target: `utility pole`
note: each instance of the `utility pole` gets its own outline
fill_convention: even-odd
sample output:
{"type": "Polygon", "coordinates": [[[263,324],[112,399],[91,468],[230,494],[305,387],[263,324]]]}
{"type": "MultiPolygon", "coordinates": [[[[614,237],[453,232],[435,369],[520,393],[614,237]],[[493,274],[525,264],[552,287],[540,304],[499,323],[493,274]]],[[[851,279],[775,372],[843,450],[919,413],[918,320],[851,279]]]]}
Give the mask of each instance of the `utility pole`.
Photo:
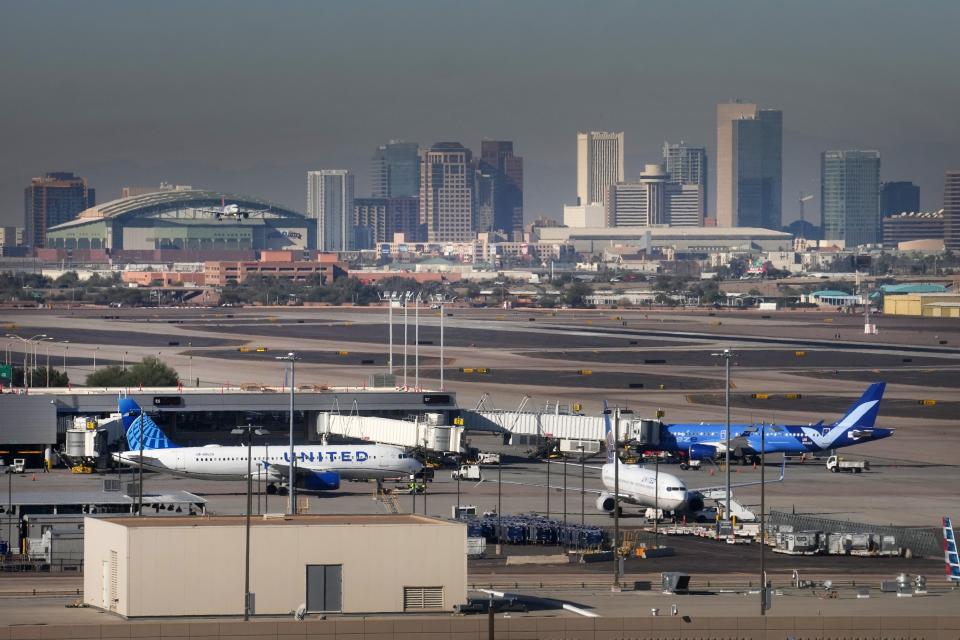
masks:
{"type": "Polygon", "coordinates": [[[282,360],[289,362],[290,372],[289,417],[289,459],[288,488],[288,498],[287,513],[290,515],[295,515],[295,466],[296,460],[294,446],[294,428],[295,362],[300,359],[295,352],[290,352],[285,356],[279,356],[275,359],[282,360]]]}
{"type": "Polygon", "coordinates": [[[247,443],[247,467],[245,533],[245,572],[244,595],[244,621],[249,621],[249,617],[253,612],[253,599],[250,590],[250,535],[252,503],[252,441],[253,435],[264,435],[270,432],[259,427],[248,425],[237,427],[230,431],[233,435],[246,435],[247,443]]]}

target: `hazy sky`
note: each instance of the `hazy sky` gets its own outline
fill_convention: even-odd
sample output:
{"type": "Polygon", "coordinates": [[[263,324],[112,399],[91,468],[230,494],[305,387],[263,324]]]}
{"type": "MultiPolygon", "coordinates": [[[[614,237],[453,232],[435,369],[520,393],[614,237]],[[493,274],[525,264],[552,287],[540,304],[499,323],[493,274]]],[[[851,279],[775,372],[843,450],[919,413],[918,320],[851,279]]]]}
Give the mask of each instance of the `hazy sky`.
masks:
{"type": "Polygon", "coordinates": [[[525,162],[525,217],[558,216],[575,195],[575,134],[578,129],[625,130],[628,178],[637,178],[644,162],[658,161],[663,140],[707,145],[713,163],[716,103],[738,97],[784,111],[784,218],[796,218],[796,195],[801,189],[818,195],[807,211],[819,210],[819,152],[829,148],[880,149],[883,180],[912,180],[920,185],[923,209],[941,207],[944,170],[960,167],[960,1],[936,1],[712,2],[417,1],[273,2],[49,2],[0,0],[0,223],[23,225],[23,190],[33,176],[64,169],[90,178],[100,202],[116,198],[122,186],[174,182],[264,197],[303,211],[308,169],[347,168],[357,173],[357,195],[369,194],[369,159],[376,145],[393,138],[422,143],[455,139],[478,151],[481,138],[513,139],[525,162]]]}

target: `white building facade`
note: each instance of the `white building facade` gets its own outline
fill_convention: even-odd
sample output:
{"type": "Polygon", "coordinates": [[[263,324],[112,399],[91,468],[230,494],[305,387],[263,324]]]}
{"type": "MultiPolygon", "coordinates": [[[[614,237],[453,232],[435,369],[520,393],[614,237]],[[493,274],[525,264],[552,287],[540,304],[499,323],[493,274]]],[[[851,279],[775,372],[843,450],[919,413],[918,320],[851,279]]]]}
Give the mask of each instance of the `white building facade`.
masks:
{"type": "Polygon", "coordinates": [[[350,251],[356,249],[354,222],[354,176],[348,170],[320,170],[307,172],[307,211],[308,217],[315,219],[317,226],[317,249],[321,251],[350,251]]]}

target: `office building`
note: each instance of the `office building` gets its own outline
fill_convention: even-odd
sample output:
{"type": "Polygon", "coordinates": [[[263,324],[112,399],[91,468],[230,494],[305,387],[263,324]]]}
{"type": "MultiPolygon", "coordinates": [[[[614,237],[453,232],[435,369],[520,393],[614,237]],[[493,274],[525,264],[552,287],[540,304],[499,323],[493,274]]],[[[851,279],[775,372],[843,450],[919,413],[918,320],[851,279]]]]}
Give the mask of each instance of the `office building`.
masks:
{"type": "Polygon", "coordinates": [[[354,224],[354,177],[348,170],[320,170],[307,172],[307,216],[316,220],[316,248],[321,251],[349,251],[356,248],[354,224]]]}
{"type": "Polygon", "coordinates": [[[636,226],[702,226],[700,214],[703,202],[703,192],[701,186],[694,184],[685,185],[669,182],[669,176],[661,164],[647,164],[638,182],[621,182],[610,187],[607,210],[607,226],[613,227],[636,226]]]}
{"type": "Polygon", "coordinates": [[[0,247],[16,247],[24,245],[24,227],[2,226],[0,229],[0,247]]]}
{"type": "Polygon", "coordinates": [[[876,243],[880,240],[879,202],[880,182],[880,155],[878,151],[825,151],[821,156],[821,201],[824,236],[825,240],[842,240],[847,248],[876,243]]]}
{"type": "MultiPolygon", "coordinates": [[[[663,146],[663,162],[669,176],[668,181],[673,184],[688,185],[696,185],[702,187],[701,193],[706,194],[708,189],[708,167],[706,151],[705,147],[689,146],[682,141],[678,144],[665,142],[663,146]]],[[[701,221],[707,216],[706,198],[704,196],[701,209],[698,216],[701,221]]]]}
{"type": "Polygon", "coordinates": [[[918,240],[937,239],[942,240],[944,236],[944,212],[942,210],[935,212],[906,212],[882,218],[882,242],[885,247],[897,247],[900,243],[918,240]]]}
{"type": "Polygon", "coordinates": [[[880,198],[880,216],[884,218],[906,212],[920,212],[920,187],[910,182],[904,182],[886,182],[881,185],[880,198]]]}
{"type": "Polygon", "coordinates": [[[378,147],[373,156],[371,166],[371,195],[375,198],[416,197],[419,193],[420,164],[419,151],[419,145],[415,143],[396,141],[392,141],[378,147]]]}
{"type": "Polygon", "coordinates": [[[498,190],[497,178],[496,174],[491,172],[489,166],[479,162],[477,167],[471,169],[474,180],[473,192],[474,196],[473,210],[474,216],[473,228],[476,233],[486,233],[496,230],[494,225],[496,197],[498,190]]]}
{"type": "MultiPolygon", "coordinates": [[[[563,225],[567,227],[578,228],[601,228],[607,226],[606,213],[603,206],[598,203],[586,205],[564,205],[563,210],[563,225]]],[[[548,226],[544,224],[536,225],[537,226],[548,226]]],[[[558,226],[554,224],[550,226],[558,226]]]]}
{"type": "Polygon", "coordinates": [[[735,102],[717,105],[717,195],[716,218],[718,227],[748,226],[780,230],[782,223],[782,111],[761,109],[754,104],[735,102]]]}
{"type": "Polygon", "coordinates": [[[420,223],[425,231],[427,242],[460,242],[474,239],[474,180],[471,168],[472,152],[457,142],[439,142],[421,153],[420,206],[420,223]]]}
{"type": "Polygon", "coordinates": [[[624,167],[624,132],[578,132],[577,137],[577,204],[584,205],[600,202],[606,206],[611,185],[624,182],[625,178],[624,167]]]}
{"type": "Polygon", "coordinates": [[[53,172],[33,179],[30,186],[25,189],[25,244],[34,248],[46,246],[46,233],[49,228],[72,220],[82,211],[95,205],[95,190],[89,187],[86,179],[69,172],[53,172]]]}
{"type": "MultiPolygon", "coordinates": [[[[354,224],[358,230],[366,230],[362,233],[369,237],[370,243],[391,242],[396,233],[402,233],[411,242],[420,241],[419,202],[418,197],[399,197],[395,198],[354,198],[354,224]]],[[[372,248],[372,243],[367,246],[358,245],[358,248],[372,248]]]]}
{"type": "Polygon", "coordinates": [[[522,233],[523,221],[523,158],[514,155],[513,142],[500,140],[483,140],[481,146],[480,170],[494,176],[493,193],[493,217],[490,230],[499,231],[514,237],[522,233]]]}
{"type": "Polygon", "coordinates": [[[946,172],[945,178],[944,199],[943,204],[945,249],[954,252],[960,251],[960,170],[951,170],[946,172]]]}

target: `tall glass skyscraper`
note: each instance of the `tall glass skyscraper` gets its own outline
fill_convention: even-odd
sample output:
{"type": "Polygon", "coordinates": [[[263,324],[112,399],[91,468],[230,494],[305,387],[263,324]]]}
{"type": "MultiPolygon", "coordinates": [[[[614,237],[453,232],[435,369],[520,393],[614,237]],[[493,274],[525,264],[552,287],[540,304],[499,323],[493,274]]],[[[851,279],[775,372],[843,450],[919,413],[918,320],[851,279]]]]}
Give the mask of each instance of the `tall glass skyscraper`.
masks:
{"type": "Polygon", "coordinates": [[[420,169],[419,144],[397,141],[391,141],[387,144],[380,145],[375,152],[371,164],[371,193],[373,198],[415,197],[419,195],[419,175],[420,169]]]}
{"type": "Polygon", "coordinates": [[[717,105],[718,144],[717,149],[717,225],[723,227],[735,227],[742,226],[780,229],[782,222],[782,112],[778,110],[760,109],[754,104],[737,102],[717,105]]]}
{"type": "Polygon", "coordinates": [[[426,233],[426,240],[430,242],[467,242],[474,239],[474,196],[475,182],[471,171],[472,163],[471,151],[458,142],[438,142],[421,154],[420,224],[426,233]]]}
{"type": "MultiPolygon", "coordinates": [[[[511,236],[522,232],[523,224],[523,161],[521,157],[514,155],[513,142],[501,140],[483,140],[481,144],[480,175],[493,175],[493,212],[490,229],[503,232],[511,236]]],[[[478,225],[477,231],[483,230],[482,225],[478,225]]]]}
{"type": "MultiPolygon", "coordinates": [[[[706,196],[708,185],[708,170],[706,149],[702,147],[688,146],[682,141],[678,144],[665,142],[663,146],[663,162],[669,176],[668,183],[685,186],[695,185],[701,187],[700,197],[701,205],[697,217],[701,221],[695,224],[699,226],[708,214],[706,207],[706,196]]],[[[684,191],[693,192],[688,189],[684,191]]]]}
{"type": "Polygon", "coordinates": [[[88,208],[95,206],[95,189],[88,187],[86,179],[69,172],[53,172],[41,177],[34,178],[25,190],[25,245],[32,247],[44,247],[46,242],[46,232],[49,228],[72,220],[81,212],[88,208]]]}
{"type": "Polygon", "coordinates": [[[823,152],[821,156],[821,201],[824,236],[825,240],[842,240],[848,248],[880,242],[881,233],[879,206],[880,180],[880,156],[879,151],[837,150],[823,152]]]}
{"type": "Polygon", "coordinates": [[[880,204],[881,219],[903,213],[920,213],[920,188],[912,182],[900,182],[886,182],[881,185],[880,204]]]}

